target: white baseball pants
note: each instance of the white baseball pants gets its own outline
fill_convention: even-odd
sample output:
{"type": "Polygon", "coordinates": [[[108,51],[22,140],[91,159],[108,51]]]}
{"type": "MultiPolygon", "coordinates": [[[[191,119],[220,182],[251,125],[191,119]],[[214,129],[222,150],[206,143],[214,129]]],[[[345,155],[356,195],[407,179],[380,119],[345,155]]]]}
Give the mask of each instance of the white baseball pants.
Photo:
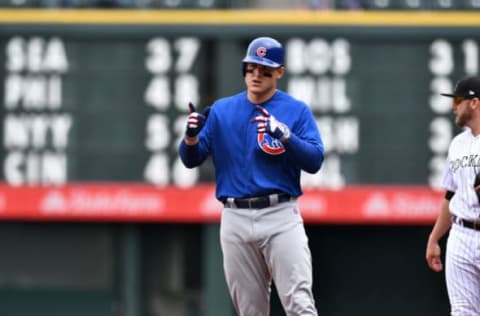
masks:
{"type": "Polygon", "coordinates": [[[472,229],[463,227],[456,224],[452,224],[447,243],[446,258],[446,279],[447,289],[451,307],[451,316],[480,316],[480,232],[472,229]]]}

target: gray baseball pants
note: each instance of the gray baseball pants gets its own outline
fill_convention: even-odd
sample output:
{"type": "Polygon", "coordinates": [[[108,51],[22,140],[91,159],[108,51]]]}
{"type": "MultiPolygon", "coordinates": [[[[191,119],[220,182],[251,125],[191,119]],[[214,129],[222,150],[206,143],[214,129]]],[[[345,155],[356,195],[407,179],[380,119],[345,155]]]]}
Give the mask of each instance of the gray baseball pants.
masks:
{"type": "Polygon", "coordinates": [[[262,209],[242,209],[225,207],[222,213],[220,231],[221,246],[223,254],[224,269],[226,280],[235,310],[239,316],[267,316],[270,312],[270,299],[272,278],[275,284],[281,302],[287,316],[316,316],[317,312],[312,292],[312,266],[311,255],[302,219],[297,202],[293,200],[262,209]]]}

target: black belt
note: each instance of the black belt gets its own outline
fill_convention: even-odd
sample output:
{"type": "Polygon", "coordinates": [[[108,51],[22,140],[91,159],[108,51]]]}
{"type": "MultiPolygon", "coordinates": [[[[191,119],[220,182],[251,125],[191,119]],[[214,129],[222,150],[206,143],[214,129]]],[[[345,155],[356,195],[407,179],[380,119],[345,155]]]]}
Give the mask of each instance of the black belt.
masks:
{"type": "Polygon", "coordinates": [[[239,198],[226,198],[222,199],[222,201],[226,207],[235,208],[246,208],[259,209],[268,207],[273,206],[280,203],[286,202],[291,200],[291,196],[286,193],[281,193],[277,194],[272,194],[264,196],[245,198],[237,199],[239,198]]]}
{"type": "Polygon", "coordinates": [[[460,218],[455,215],[452,215],[452,222],[461,226],[472,229],[480,231],[480,221],[476,222],[470,221],[460,218]]]}

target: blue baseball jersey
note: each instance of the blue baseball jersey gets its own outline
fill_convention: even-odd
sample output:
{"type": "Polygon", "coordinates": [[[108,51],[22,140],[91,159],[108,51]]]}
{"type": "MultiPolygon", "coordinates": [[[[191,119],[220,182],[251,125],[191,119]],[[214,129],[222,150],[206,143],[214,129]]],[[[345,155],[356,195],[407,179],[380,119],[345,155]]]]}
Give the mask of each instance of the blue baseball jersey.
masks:
{"type": "Polygon", "coordinates": [[[220,200],[228,197],[241,198],[264,195],[279,192],[284,192],[296,197],[302,194],[300,183],[301,170],[311,173],[317,172],[321,167],[324,157],[324,146],[314,118],[310,109],[305,103],[294,98],[280,90],[276,90],[274,96],[264,103],[260,104],[264,108],[279,121],[287,125],[291,132],[290,140],[284,144],[266,133],[257,133],[257,124],[251,121],[262,113],[248,100],[246,90],[235,95],[217,100],[212,106],[205,124],[199,135],[199,141],[196,145],[188,146],[183,140],[179,147],[180,156],[186,167],[192,168],[201,164],[211,154],[215,168],[216,186],[216,198],[220,200]]]}

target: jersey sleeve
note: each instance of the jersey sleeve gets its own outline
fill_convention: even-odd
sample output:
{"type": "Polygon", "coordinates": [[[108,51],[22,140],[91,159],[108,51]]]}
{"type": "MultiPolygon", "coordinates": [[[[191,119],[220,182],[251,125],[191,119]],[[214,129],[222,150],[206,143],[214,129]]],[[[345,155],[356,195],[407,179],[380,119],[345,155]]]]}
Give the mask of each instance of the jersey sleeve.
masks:
{"type": "Polygon", "coordinates": [[[453,178],[453,175],[450,168],[450,159],[447,158],[444,166],[443,179],[442,183],[442,187],[448,191],[455,192],[457,188],[453,178]]]}
{"type": "Polygon", "coordinates": [[[310,173],[315,173],[320,169],[324,159],[324,146],[315,120],[313,114],[309,108],[305,106],[299,123],[293,128],[291,137],[286,146],[296,164],[303,170],[310,173]]]}

